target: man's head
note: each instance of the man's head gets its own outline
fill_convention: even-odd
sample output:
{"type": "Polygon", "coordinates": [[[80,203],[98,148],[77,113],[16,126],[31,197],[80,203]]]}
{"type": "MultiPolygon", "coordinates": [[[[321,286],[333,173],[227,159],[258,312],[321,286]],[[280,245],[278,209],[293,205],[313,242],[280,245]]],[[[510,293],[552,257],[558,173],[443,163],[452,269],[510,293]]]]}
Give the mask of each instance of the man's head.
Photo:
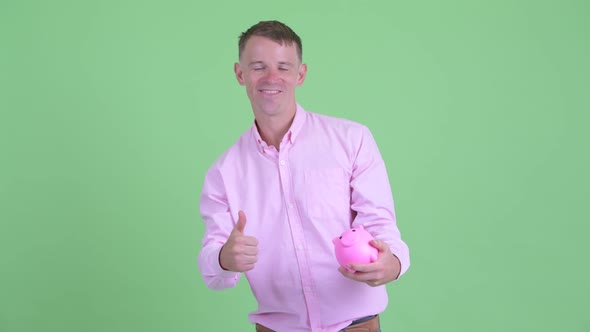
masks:
{"type": "Polygon", "coordinates": [[[306,75],[307,65],[301,63],[301,42],[299,37],[288,27],[282,23],[275,21],[269,21],[256,24],[241,35],[239,45],[240,49],[239,62],[234,65],[235,74],[239,84],[246,87],[246,91],[257,120],[268,120],[272,118],[281,122],[292,119],[296,111],[295,88],[303,84],[306,75]]]}
{"type": "Polygon", "coordinates": [[[299,61],[302,62],[302,43],[300,37],[288,26],[278,21],[261,21],[251,27],[240,35],[239,42],[239,58],[241,58],[248,40],[253,36],[257,36],[264,37],[282,45],[286,44],[288,46],[295,44],[299,61]]]}

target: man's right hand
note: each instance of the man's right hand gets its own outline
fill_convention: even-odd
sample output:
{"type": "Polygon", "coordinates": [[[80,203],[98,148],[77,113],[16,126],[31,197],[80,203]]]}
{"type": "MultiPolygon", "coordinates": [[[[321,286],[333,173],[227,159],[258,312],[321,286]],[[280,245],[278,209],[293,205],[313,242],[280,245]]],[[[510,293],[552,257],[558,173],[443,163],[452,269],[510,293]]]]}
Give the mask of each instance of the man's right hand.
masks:
{"type": "Polygon", "coordinates": [[[246,223],[246,217],[244,211],[239,211],[238,216],[238,221],[231,233],[227,241],[222,248],[219,255],[219,260],[221,267],[225,270],[236,272],[245,272],[253,269],[256,262],[257,262],[258,248],[258,240],[254,237],[244,235],[244,230],[246,223]]]}

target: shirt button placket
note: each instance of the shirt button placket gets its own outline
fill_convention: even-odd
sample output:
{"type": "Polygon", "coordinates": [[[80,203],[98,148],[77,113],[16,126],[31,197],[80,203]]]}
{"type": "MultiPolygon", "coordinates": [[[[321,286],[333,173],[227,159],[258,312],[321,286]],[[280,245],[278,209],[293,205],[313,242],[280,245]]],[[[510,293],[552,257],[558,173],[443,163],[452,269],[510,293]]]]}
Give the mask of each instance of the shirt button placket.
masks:
{"type": "MultiPolygon", "coordinates": [[[[281,149],[278,156],[279,164],[279,172],[281,179],[281,183],[284,195],[283,200],[288,207],[287,212],[288,221],[292,232],[292,239],[296,250],[295,251],[302,280],[303,291],[311,324],[315,325],[319,323],[319,317],[316,298],[314,292],[309,267],[309,262],[307,261],[305,247],[305,240],[303,236],[303,229],[294,205],[294,196],[290,185],[291,181],[291,176],[289,167],[287,167],[288,149],[281,149]]],[[[314,327],[313,331],[318,331],[314,327]]]]}

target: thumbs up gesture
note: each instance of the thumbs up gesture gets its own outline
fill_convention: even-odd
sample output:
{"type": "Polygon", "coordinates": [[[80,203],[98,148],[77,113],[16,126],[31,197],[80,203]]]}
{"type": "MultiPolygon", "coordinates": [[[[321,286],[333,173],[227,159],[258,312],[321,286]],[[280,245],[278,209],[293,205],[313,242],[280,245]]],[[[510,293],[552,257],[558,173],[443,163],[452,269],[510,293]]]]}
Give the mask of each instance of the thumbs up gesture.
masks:
{"type": "Polygon", "coordinates": [[[225,270],[236,272],[245,272],[253,269],[256,262],[257,262],[258,248],[258,240],[254,237],[245,235],[244,231],[246,224],[246,216],[243,211],[239,211],[238,216],[238,220],[227,241],[222,248],[219,255],[219,260],[221,267],[225,270]]]}

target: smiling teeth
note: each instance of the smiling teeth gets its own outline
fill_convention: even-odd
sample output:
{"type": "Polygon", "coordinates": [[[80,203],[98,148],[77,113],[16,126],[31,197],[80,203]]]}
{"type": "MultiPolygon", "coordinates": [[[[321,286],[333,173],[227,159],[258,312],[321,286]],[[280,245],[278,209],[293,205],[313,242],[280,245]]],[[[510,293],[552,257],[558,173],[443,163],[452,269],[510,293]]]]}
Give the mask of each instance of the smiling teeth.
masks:
{"type": "Polygon", "coordinates": [[[262,90],[263,93],[270,94],[275,94],[280,92],[277,90],[262,90]]]}

